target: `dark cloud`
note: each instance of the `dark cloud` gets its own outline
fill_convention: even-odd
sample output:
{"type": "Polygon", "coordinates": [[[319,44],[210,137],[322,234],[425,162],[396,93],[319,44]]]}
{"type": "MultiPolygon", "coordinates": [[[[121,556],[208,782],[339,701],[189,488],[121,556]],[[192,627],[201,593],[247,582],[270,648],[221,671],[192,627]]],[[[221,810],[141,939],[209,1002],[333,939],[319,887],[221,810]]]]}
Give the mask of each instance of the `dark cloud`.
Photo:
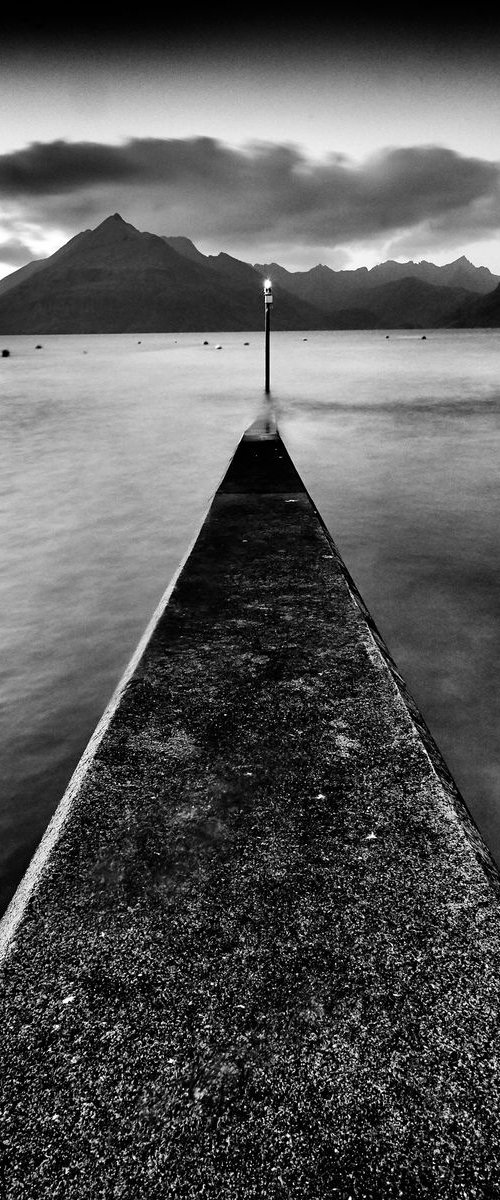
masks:
{"type": "Polygon", "coordinates": [[[126,149],[95,143],[69,143],[63,140],[58,140],[51,143],[34,143],[22,150],[8,153],[0,157],[0,193],[7,197],[29,195],[47,195],[52,193],[67,192],[102,181],[113,182],[131,178],[131,167],[127,160],[126,149]]]}
{"type": "Polygon", "coordinates": [[[0,193],[24,220],[59,228],[72,234],[118,210],[137,227],[160,233],[183,233],[195,238],[216,239],[225,247],[236,241],[259,244],[324,246],[333,249],[375,239],[405,239],[414,232],[443,241],[466,233],[469,239],[489,236],[500,224],[498,164],[462,155],[438,145],[385,148],[359,164],[335,153],[319,161],[310,161],[296,145],[261,142],[237,148],[208,137],[189,139],[132,139],[121,145],[64,142],[38,143],[0,157],[0,193]]]}

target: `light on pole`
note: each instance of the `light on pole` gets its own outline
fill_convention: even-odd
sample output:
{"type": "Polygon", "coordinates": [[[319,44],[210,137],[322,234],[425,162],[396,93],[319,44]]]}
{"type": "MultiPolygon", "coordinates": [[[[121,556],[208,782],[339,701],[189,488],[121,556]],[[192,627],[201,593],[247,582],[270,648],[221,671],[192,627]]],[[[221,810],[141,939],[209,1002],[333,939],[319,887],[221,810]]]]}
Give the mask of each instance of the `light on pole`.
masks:
{"type": "Polygon", "coordinates": [[[272,283],[270,279],[265,279],[264,284],[265,316],[265,391],[268,395],[270,391],[270,322],[271,306],[273,302],[272,287],[272,283]]]}

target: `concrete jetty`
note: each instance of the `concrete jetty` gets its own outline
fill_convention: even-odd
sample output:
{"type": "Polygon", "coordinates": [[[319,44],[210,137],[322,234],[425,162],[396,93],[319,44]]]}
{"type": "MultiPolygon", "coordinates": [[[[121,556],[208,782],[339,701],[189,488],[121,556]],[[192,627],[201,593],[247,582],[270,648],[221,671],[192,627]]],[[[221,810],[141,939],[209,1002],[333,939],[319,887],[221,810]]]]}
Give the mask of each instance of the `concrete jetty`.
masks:
{"type": "Polygon", "coordinates": [[[102,721],[1,927],[1,1196],[7,1200],[331,1200],[484,1200],[500,1196],[500,884],[498,872],[274,425],[255,424],[241,440],[200,533],[102,721]]]}

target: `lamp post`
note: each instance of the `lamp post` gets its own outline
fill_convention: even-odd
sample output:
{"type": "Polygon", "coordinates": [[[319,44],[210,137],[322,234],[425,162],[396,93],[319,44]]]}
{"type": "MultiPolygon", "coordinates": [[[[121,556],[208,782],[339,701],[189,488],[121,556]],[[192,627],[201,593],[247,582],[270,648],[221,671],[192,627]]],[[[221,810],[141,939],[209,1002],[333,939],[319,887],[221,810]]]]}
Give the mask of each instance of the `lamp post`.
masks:
{"type": "Polygon", "coordinates": [[[269,395],[270,389],[270,322],[271,306],[273,302],[272,287],[271,279],[265,279],[264,284],[265,316],[265,393],[269,395]]]}

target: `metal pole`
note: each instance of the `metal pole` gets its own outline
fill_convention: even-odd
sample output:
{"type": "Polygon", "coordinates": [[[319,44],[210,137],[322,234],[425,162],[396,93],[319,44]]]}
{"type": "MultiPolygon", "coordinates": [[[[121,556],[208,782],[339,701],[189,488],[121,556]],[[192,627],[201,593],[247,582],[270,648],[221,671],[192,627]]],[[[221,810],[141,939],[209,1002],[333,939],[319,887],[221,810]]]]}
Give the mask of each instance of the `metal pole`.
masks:
{"type": "Polygon", "coordinates": [[[269,395],[270,389],[270,311],[273,301],[271,280],[267,279],[264,282],[265,319],[265,393],[269,395]]]}
{"type": "Polygon", "coordinates": [[[265,391],[268,395],[270,391],[270,317],[271,307],[269,303],[265,303],[265,391]]]}

